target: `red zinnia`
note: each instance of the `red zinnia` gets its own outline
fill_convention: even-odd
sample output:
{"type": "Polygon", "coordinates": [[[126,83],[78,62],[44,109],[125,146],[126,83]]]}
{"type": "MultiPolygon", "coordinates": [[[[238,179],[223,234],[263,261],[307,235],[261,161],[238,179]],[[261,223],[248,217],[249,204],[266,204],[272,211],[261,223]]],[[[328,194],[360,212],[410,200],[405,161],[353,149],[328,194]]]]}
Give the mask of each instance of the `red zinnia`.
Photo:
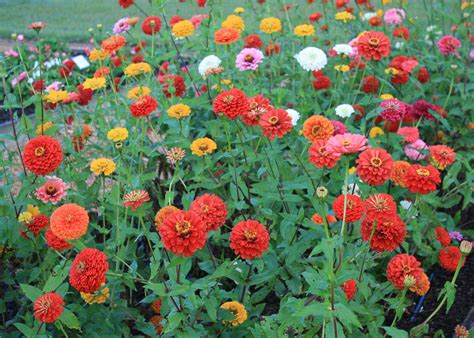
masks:
{"type": "Polygon", "coordinates": [[[231,89],[223,92],[216,96],[213,103],[213,108],[216,115],[218,115],[221,113],[227,116],[228,118],[233,119],[237,118],[237,116],[244,114],[249,111],[249,105],[247,96],[240,90],[236,88],[231,89]]]}
{"type": "Polygon", "coordinates": [[[192,256],[195,251],[203,247],[207,239],[206,226],[199,216],[190,211],[183,211],[179,210],[171,214],[165,218],[159,230],[164,246],[167,250],[171,250],[176,255],[181,255],[188,257],[192,256]]]}
{"type": "Polygon", "coordinates": [[[402,38],[407,41],[409,40],[410,36],[410,31],[405,27],[401,26],[394,28],[393,35],[395,37],[402,38]]]}
{"type": "Polygon", "coordinates": [[[33,307],[34,315],[40,322],[45,323],[52,323],[56,321],[60,317],[64,310],[62,307],[65,305],[64,301],[60,295],[52,292],[43,295],[38,298],[35,302],[33,307]]]}
{"type": "Polygon", "coordinates": [[[280,138],[291,130],[293,126],[291,117],[288,114],[286,110],[278,108],[270,110],[263,114],[260,118],[260,123],[261,131],[265,131],[263,135],[271,140],[276,136],[280,138]]]}
{"type": "Polygon", "coordinates": [[[435,228],[436,238],[440,243],[443,247],[447,247],[451,243],[451,239],[447,230],[440,226],[439,226],[435,228]]]}
{"type": "Polygon", "coordinates": [[[142,23],[142,31],[147,35],[153,35],[159,32],[161,28],[162,23],[160,18],[156,16],[150,16],[146,18],[145,18],[143,22],[142,23]]]}
{"type": "Polygon", "coordinates": [[[424,116],[423,117],[430,121],[436,120],[432,113],[438,113],[438,106],[423,100],[418,100],[413,104],[414,112],[415,116],[420,117],[424,116]]]}
{"type": "Polygon", "coordinates": [[[321,168],[325,167],[329,169],[334,167],[341,156],[334,155],[326,150],[326,141],[322,140],[316,140],[310,147],[308,151],[309,155],[309,161],[315,164],[316,168],[321,168]]]}
{"type": "Polygon", "coordinates": [[[362,91],[366,93],[367,94],[376,94],[379,88],[379,85],[380,81],[376,78],[373,76],[367,76],[362,79],[361,87],[362,91]]]}
{"type": "Polygon", "coordinates": [[[313,86],[314,90],[318,91],[321,90],[329,89],[331,85],[331,81],[330,78],[324,75],[320,75],[314,78],[316,79],[313,82],[313,86]]]}
{"type": "Polygon", "coordinates": [[[419,131],[417,127],[403,127],[398,129],[397,134],[401,135],[404,137],[403,142],[408,143],[412,143],[419,139],[419,131]]]}
{"type": "Polygon", "coordinates": [[[380,26],[383,22],[383,21],[380,17],[376,16],[373,17],[368,20],[368,21],[371,26],[376,27],[380,26]]]}
{"type": "Polygon", "coordinates": [[[262,47],[262,43],[261,39],[258,35],[254,34],[250,34],[244,41],[245,43],[245,48],[260,48],[262,47]]]}
{"type": "Polygon", "coordinates": [[[73,247],[73,245],[55,235],[50,228],[48,228],[45,235],[46,241],[47,246],[53,249],[59,251],[63,251],[73,247]]]}
{"type": "Polygon", "coordinates": [[[82,106],[87,105],[91,100],[93,95],[93,91],[90,89],[84,89],[82,84],[81,84],[76,87],[79,95],[77,99],[77,103],[82,106]]]}
{"type": "Polygon", "coordinates": [[[396,204],[392,196],[384,193],[379,193],[368,197],[364,202],[364,208],[366,212],[366,217],[372,219],[376,219],[380,220],[392,215],[396,214],[397,208],[396,204]]]}
{"type": "Polygon", "coordinates": [[[280,52],[280,46],[277,44],[270,43],[265,46],[265,54],[266,56],[270,56],[274,54],[279,54],[280,52]]]}
{"type": "Polygon", "coordinates": [[[360,36],[357,40],[357,46],[359,55],[364,56],[368,59],[380,60],[381,58],[388,57],[391,51],[391,43],[388,37],[384,33],[375,31],[367,31],[360,36]]]}
{"type": "Polygon", "coordinates": [[[429,146],[430,154],[430,162],[438,169],[442,170],[455,161],[455,156],[456,154],[453,149],[445,145],[435,145],[433,146],[429,146]]]}
{"type": "Polygon", "coordinates": [[[397,99],[388,99],[381,102],[379,108],[383,109],[380,114],[380,117],[388,121],[393,122],[397,122],[403,119],[406,113],[406,105],[402,102],[397,99]]]}
{"type": "Polygon", "coordinates": [[[341,290],[342,289],[346,296],[348,302],[355,296],[357,289],[357,285],[355,280],[354,279],[350,279],[340,285],[341,290]]]}
{"type": "Polygon", "coordinates": [[[332,206],[336,217],[342,220],[344,215],[344,204],[345,196],[347,196],[346,201],[346,222],[355,222],[359,220],[362,216],[364,212],[363,204],[362,199],[358,196],[350,194],[344,195],[342,194],[334,200],[332,206]]]}
{"type": "Polygon", "coordinates": [[[268,232],[264,226],[260,223],[258,221],[249,219],[249,220],[240,222],[233,227],[230,237],[230,246],[234,251],[236,255],[240,255],[242,259],[248,259],[252,260],[256,257],[261,257],[263,253],[268,250],[269,239],[270,239],[268,232]]]}
{"type": "Polygon", "coordinates": [[[49,136],[41,135],[42,136],[37,136],[29,141],[25,146],[23,154],[23,161],[26,168],[34,174],[44,176],[56,170],[62,162],[63,156],[62,148],[59,142],[55,139],[49,136]]]}
{"type": "Polygon", "coordinates": [[[33,216],[32,220],[29,223],[25,224],[28,228],[29,231],[32,232],[35,238],[39,235],[40,232],[49,226],[49,220],[47,216],[43,214],[38,214],[40,215],[33,216]]]}
{"type": "Polygon", "coordinates": [[[439,252],[438,257],[438,261],[441,267],[448,271],[452,272],[456,271],[458,265],[461,259],[463,259],[462,264],[461,262],[461,267],[464,266],[465,260],[462,256],[462,254],[459,248],[455,246],[449,246],[444,248],[439,252]]]}
{"type": "Polygon", "coordinates": [[[255,126],[259,124],[260,116],[268,111],[273,108],[270,103],[270,101],[261,94],[258,94],[254,97],[248,98],[249,110],[245,112],[242,112],[240,116],[244,124],[251,126],[255,126]]]}
{"type": "Polygon", "coordinates": [[[215,231],[219,228],[225,223],[228,213],[226,203],[222,199],[215,195],[207,193],[203,195],[198,197],[192,202],[190,206],[189,211],[193,212],[200,217],[205,226],[205,231],[215,231]]]}
{"type": "Polygon", "coordinates": [[[363,220],[360,227],[360,231],[363,241],[368,241],[372,235],[373,227],[375,221],[376,227],[372,239],[370,242],[370,248],[377,252],[392,251],[399,247],[404,241],[406,234],[405,225],[398,215],[394,214],[377,219],[373,219],[366,216],[363,220]]]}
{"type": "Polygon", "coordinates": [[[158,107],[158,103],[157,102],[153,97],[149,96],[143,96],[143,97],[133,102],[129,109],[130,109],[130,111],[134,117],[144,117],[148,116],[158,107]]]}
{"type": "Polygon", "coordinates": [[[423,84],[429,81],[430,79],[430,74],[428,70],[429,69],[423,68],[425,67],[420,67],[418,70],[417,77],[418,81],[423,84]]]}
{"type": "Polygon", "coordinates": [[[165,97],[171,98],[171,96],[180,97],[184,96],[186,90],[186,86],[184,78],[180,75],[164,74],[166,75],[161,75],[157,78],[159,82],[162,87],[163,93],[167,96],[165,97]],[[170,86],[174,87],[174,92],[172,93],[168,90],[170,86]]]}
{"type": "Polygon", "coordinates": [[[423,273],[423,269],[420,267],[421,263],[417,261],[416,257],[405,254],[397,254],[392,258],[388,264],[386,272],[388,280],[397,288],[401,290],[404,288],[404,280],[407,274],[411,276],[418,280],[419,276],[423,273]]]}
{"type": "Polygon", "coordinates": [[[315,22],[319,21],[322,17],[322,13],[320,12],[317,12],[310,14],[308,18],[309,21],[314,23],[315,22]]]}
{"type": "Polygon", "coordinates": [[[381,148],[369,148],[361,153],[356,161],[357,165],[357,173],[361,178],[365,182],[371,185],[382,185],[386,180],[390,178],[391,171],[392,167],[394,161],[389,153],[385,150],[381,148]]]}
{"type": "Polygon", "coordinates": [[[102,251],[91,248],[84,248],[75,258],[69,271],[69,281],[72,287],[74,287],[77,291],[90,293],[100,289],[102,285],[106,280],[106,275],[109,266],[107,260],[107,256],[102,251]]]}
{"type": "Polygon", "coordinates": [[[130,6],[134,4],[134,0],[118,0],[119,5],[124,8],[128,8],[130,6]]]}
{"type": "Polygon", "coordinates": [[[441,183],[440,172],[436,168],[431,165],[424,166],[416,164],[412,164],[408,169],[405,176],[406,182],[406,186],[410,191],[414,193],[427,194],[431,192],[436,190],[436,185],[441,183]]]}

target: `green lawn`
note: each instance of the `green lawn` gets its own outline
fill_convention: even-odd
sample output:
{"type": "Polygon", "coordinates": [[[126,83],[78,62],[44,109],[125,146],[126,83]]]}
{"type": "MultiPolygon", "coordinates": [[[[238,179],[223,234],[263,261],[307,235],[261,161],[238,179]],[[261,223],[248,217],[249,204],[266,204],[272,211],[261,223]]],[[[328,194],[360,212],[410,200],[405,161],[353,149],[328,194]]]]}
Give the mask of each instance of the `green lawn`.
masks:
{"type": "MultiPolygon", "coordinates": [[[[44,36],[55,38],[64,38],[76,42],[86,41],[89,37],[87,29],[101,23],[106,31],[112,31],[113,25],[119,18],[135,16],[145,17],[134,5],[124,10],[118,5],[116,0],[0,0],[0,38],[9,38],[12,33],[24,34],[27,38],[33,36],[34,32],[27,30],[27,26],[34,21],[43,21],[49,26],[43,32],[44,36]]],[[[189,18],[192,14],[201,13],[206,13],[207,9],[198,8],[194,0],[189,0],[185,3],[180,3],[176,0],[169,0],[166,9],[169,16],[177,14],[189,18]]],[[[222,0],[222,6],[224,14],[230,13],[235,7],[245,4],[245,0],[222,0]]],[[[135,0],[148,13],[159,14],[152,11],[148,0],[135,0]]]]}

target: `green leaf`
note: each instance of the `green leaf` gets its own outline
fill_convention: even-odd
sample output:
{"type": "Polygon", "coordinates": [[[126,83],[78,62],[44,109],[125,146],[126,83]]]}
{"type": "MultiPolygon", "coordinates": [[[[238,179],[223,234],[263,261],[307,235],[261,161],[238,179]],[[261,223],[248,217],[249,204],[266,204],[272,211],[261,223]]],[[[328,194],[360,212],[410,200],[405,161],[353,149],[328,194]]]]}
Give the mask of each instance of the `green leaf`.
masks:
{"type": "Polygon", "coordinates": [[[407,338],[408,336],[408,332],[404,330],[401,330],[396,328],[384,326],[385,327],[382,327],[385,331],[390,337],[399,338],[407,338]]]}
{"type": "Polygon", "coordinates": [[[25,284],[20,284],[21,290],[23,291],[27,298],[33,302],[37,300],[39,297],[43,295],[43,292],[39,289],[33,286],[32,286],[25,284]]]}
{"type": "Polygon", "coordinates": [[[27,337],[33,337],[36,335],[34,329],[33,329],[29,327],[24,324],[20,323],[16,323],[13,325],[27,337]]]}
{"type": "Polygon", "coordinates": [[[80,330],[80,326],[78,318],[76,317],[74,313],[66,308],[64,308],[64,312],[62,314],[59,318],[59,319],[63,324],[69,328],[74,329],[80,330]]]}

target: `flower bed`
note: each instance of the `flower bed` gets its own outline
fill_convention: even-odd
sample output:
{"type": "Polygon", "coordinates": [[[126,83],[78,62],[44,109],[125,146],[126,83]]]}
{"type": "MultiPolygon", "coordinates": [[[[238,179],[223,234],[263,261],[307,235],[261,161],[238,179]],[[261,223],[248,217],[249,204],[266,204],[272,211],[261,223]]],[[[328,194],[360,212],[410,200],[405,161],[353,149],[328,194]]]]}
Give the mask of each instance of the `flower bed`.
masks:
{"type": "MultiPolygon", "coordinates": [[[[291,5],[263,0],[225,16],[217,3],[197,0],[194,17],[169,16],[158,1],[142,18],[121,18],[109,31],[101,26],[89,31],[95,47],[87,52],[91,66],[81,70],[66,53],[53,65],[43,38],[48,25],[38,21],[28,27],[36,32],[38,48],[29,56],[20,42],[3,60],[3,108],[10,117],[13,135],[4,135],[2,224],[0,230],[2,330],[9,335],[194,336],[388,336],[399,337],[448,334],[464,319],[455,313],[450,326],[434,324],[463,292],[456,284],[469,285],[463,272],[470,270],[472,195],[472,99],[472,29],[468,18],[473,6],[464,3],[449,14],[443,4],[425,7],[426,18],[416,18],[415,5],[404,1],[299,1],[291,5]],[[32,116],[17,113],[32,105],[36,108],[32,116]],[[429,312],[419,312],[424,302],[429,312]]],[[[138,0],[118,0],[126,15],[127,7],[141,8],[138,0]]],[[[468,328],[457,326],[455,335],[462,336],[468,328]]]]}

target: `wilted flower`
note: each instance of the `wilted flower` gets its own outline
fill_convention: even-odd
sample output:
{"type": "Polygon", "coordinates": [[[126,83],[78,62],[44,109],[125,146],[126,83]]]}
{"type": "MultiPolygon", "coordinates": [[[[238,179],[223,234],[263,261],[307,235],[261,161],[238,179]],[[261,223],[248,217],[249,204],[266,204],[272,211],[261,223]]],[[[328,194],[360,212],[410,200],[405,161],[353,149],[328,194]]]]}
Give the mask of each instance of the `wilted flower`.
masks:
{"type": "Polygon", "coordinates": [[[174,147],[170,149],[167,149],[166,152],[166,158],[168,163],[173,166],[178,162],[179,162],[185,157],[185,153],[186,154],[184,149],[178,147],[174,147]]]}

